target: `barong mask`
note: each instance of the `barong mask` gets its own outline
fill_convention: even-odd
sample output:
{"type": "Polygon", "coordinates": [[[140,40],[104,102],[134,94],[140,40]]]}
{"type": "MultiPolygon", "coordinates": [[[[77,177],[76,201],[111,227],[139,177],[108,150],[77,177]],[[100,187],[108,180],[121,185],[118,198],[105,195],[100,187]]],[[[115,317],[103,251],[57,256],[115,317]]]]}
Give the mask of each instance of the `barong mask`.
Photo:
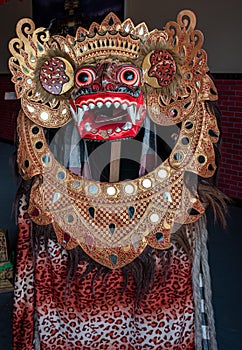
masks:
{"type": "Polygon", "coordinates": [[[141,90],[140,71],[136,66],[128,64],[120,64],[120,62],[104,62],[89,66],[85,66],[79,69],[76,74],[75,79],[77,87],[71,97],[71,104],[74,118],[81,137],[93,140],[116,140],[121,138],[136,137],[137,133],[144,121],[146,114],[146,107],[143,94],[141,90]]]}
{"type": "Polygon", "coordinates": [[[17,25],[17,38],[11,40],[9,45],[12,56],[9,61],[17,96],[21,101],[21,109],[18,119],[18,164],[23,180],[33,179],[28,210],[30,218],[38,225],[52,224],[59,242],[67,251],[79,246],[96,262],[111,269],[120,268],[130,263],[143,252],[146,246],[164,250],[170,248],[170,234],[175,233],[178,227],[198,220],[205,212],[206,203],[202,203],[196,186],[187,182],[187,174],[195,174],[198,179],[212,179],[216,170],[214,144],[218,142],[219,132],[215,115],[208,102],[217,100],[217,91],[208,73],[206,52],[202,49],[203,35],[196,28],[196,17],[190,10],[178,13],[177,22],[168,22],[162,30],[156,29],[150,32],[144,22],[135,26],[129,18],[122,22],[111,12],[100,25],[94,22],[88,29],[79,27],[75,36],[51,35],[46,28],[35,28],[33,21],[29,19],[21,19],[17,25]],[[96,141],[119,141],[137,137],[142,129],[151,123],[158,128],[175,128],[174,142],[167,157],[150,171],[142,172],[137,178],[113,182],[101,182],[81,175],[60,163],[50,148],[45,136],[48,130],[60,130],[71,124],[75,124],[81,139],[96,141]]]}

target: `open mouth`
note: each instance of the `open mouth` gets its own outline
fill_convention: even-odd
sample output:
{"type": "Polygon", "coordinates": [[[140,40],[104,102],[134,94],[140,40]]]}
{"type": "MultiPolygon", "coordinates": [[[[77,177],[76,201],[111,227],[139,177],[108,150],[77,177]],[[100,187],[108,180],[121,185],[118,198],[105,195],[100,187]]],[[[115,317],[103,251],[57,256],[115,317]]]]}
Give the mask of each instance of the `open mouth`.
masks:
{"type": "Polygon", "coordinates": [[[137,98],[121,93],[114,93],[108,92],[101,94],[93,94],[86,96],[80,96],[75,100],[71,100],[71,110],[81,138],[93,140],[116,140],[126,138],[135,137],[144,121],[146,114],[146,108],[142,94],[137,98]]]}

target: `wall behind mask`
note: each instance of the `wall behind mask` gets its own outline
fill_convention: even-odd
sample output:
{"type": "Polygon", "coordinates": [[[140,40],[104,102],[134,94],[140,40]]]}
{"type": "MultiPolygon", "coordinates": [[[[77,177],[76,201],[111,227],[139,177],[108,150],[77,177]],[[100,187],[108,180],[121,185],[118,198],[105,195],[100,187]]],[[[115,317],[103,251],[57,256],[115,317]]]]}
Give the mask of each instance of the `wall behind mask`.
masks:
{"type": "Polygon", "coordinates": [[[184,9],[189,9],[196,13],[197,21],[197,29],[199,29],[204,33],[205,39],[203,48],[207,51],[209,68],[212,73],[242,73],[242,42],[241,38],[242,28],[242,4],[241,0],[185,0],[181,1],[153,0],[125,0],[125,17],[131,17],[135,24],[145,21],[151,31],[154,28],[162,29],[165,24],[169,21],[176,20],[178,12],[184,9]]]}
{"type": "Polygon", "coordinates": [[[4,74],[9,73],[8,64],[8,59],[10,56],[8,45],[9,40],[15,36],[15,30],[16,24],[18,20],[24,17],[32,17],[32,0],[25,0],[21,1],[17,0],[10,0],[4,4],[0,5],[0,74],[4,74]]]}

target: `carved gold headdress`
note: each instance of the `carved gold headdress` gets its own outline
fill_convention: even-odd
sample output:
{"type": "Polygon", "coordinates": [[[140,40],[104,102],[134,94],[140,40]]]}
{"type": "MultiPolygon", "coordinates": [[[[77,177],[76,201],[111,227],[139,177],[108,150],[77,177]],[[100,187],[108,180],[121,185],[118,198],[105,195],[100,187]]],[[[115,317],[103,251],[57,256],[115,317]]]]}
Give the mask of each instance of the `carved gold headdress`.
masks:
{"type": "Polygon", "coordinates": [[[31,19],[21,19],[17,25],[18,38],[12,39],[9,46],[12,54],[9,64],[16,90],[17,97],[21,99],[22,110],[19,115],[18,124],[19,143],[18,164],[24,179],[34,178],[28,211],[33,221],[41,226],[52,223],[59,242],[65,249],[72,249],[78,245],[93,259],[110,268],[119,268],[133,261],[148,245],[158,249],[167,249],[170,245],[170,234],[177,226],[196,221],[205,211],[196,191],[192,193],[185,183],[184,178],[186,172],[192,172],[203,178],[209,178],[214,175],[216,168],[213,143],[218,142],[219,132],[215,116],[205,102],[217,100],[216,89],[208,73],[206,52],[202,49],[203,34],[195,29],[196,19],[192,11],[182,11],[175,22],[168,22],[163,30],[154,30],[150,32],[144,23],[135,26],[129,18],[122,22],[111,12],[101,24],[93,23],[88,30],[81,27],[77,30],[75,37],[69,35],[65,37],[58,35],[51,36],[46,28],[36,29],[31,19]],[[81,134],[85,130],[85,137],[100,140],[115,140],[136,135],[145,118],[149,118],[156,124],[163,126],[178,125],[180,131],[175,145],[168,158],[150,173],[134,180],[111,183],[87,180],[74,174],[55,159],[46,141],[44,128],[58,128],[72,121],[72,114],[81,134]],[[94,120],[94,110],[105,104],[107,109],[113,103],[119,115],[112,118],[111,126],[103,126],[103,116],[98,115],[98,122],[94,120]],[[108,66],[107,78],[100,82],[108,66]],[[126,111],[124,119],[121,108],[126,111]]]}

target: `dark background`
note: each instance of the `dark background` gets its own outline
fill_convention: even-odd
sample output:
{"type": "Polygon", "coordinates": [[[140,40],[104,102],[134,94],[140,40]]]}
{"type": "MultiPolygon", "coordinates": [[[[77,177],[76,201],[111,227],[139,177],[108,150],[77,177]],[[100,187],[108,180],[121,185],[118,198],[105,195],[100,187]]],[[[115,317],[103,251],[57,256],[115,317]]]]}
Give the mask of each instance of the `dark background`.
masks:
{"type": "MultiPolygon", "coordinates": [[[[96,21],[103,17],[108,13],[112,11],[114,12],[123,19],[124,15],[124,1],[120,0],[79,0],[76,9],[80,18],[84,23],[86,19],[94,18],[96,21]]],[[[65,6],[65,0],[32,0],[33,12],[33,18],[37,26],[42,26],[47,27],[52,19],[57,18],[64,20],[66,15],[65,6]]],[[[76,1],[72,1],[73,4],[76,1]]]]}

